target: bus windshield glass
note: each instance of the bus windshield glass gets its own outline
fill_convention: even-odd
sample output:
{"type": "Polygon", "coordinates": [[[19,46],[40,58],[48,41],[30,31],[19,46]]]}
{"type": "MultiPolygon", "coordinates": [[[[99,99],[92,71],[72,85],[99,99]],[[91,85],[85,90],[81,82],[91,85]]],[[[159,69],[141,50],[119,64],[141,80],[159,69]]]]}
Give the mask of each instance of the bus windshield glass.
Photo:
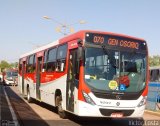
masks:
{"type": "Polygon", "coordinates": [[[145,85],[146,85],[145,80],[146,82],[146,54],[133,52],[116,50],[110,49],[105,49],[101,47],[97,48],[93,47],[86,47],[85,50],[85,75],[84,75],[86,83],[93,89],[99,91],[105,91],[132,92],[138,92],[144,89],[145,85]]]}
{"type": "Polygon", "coordinates": [[[18,72],[12,72],[12,76],[18,76],[18,72]]]}
{"type": "Polygon", "coordinates": [[[7,77],[17,77],[18,76],[18,72],[16,71],[7,71],[6,74],[7,77]]]}

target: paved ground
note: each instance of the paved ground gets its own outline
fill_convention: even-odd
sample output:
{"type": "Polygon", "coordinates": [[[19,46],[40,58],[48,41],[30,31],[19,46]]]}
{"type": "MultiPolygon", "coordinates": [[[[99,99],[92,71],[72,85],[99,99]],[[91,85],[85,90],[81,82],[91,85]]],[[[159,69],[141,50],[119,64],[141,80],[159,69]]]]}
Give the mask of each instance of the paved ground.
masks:
{"type": "MultiPolygon", "coordinates": [[[[19,92],[17,87],[8,86],[4,86],[0,85],[0,110],[1,116],[0,114],[1,126],[2,124],[5,126],[8,124],[13,125],[12,120],[13,122],[13,112],[11,112],[11,107],[12,106],[13,109],[18,120],[19,125],[26,126],[49,126],[47,125],[54,126],[81,126],[79,125],[86,126],[129,126],[127,125],[133,126],[137,125],[140,126],[144,125],[144,121],[145,120],[146,125],[150,126],[152,124],[154,120],[156,121],[160,120],[160,116],[152,114],[148,113],[150,112],[145,112],[144,114],[144,120],[135,120],[119,119],[115,119],[97,118],[80,118],[76,116],[71,115],[70,114],[69,119],[60,119],[58,115],[55,108],[46,104],[35,101],[32,103],[28,104],[26,100],[24,100],[19,92]],[[5,91],[9,99],[10,103],[11,101],[11,106],[9,105],[7,99],[5,95],[5,91]]],[[[153,125],[155,126],[159,126],[159,125],[153,125]]],[[[160,124],[160,122],[158,122],[158,124],[160,124]]],[[[157,124],[157,122],[154,122],[155,123],[157,124]]]]}

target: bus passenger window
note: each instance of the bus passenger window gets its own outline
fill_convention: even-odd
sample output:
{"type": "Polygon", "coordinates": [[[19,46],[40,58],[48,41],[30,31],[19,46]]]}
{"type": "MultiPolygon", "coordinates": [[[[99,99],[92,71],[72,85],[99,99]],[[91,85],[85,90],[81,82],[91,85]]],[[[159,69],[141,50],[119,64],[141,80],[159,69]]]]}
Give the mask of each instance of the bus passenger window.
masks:
{"type": "Polygon", "coordinates": [[[46,63],[47,61],[46,66],[47,66],[46,69],[47,72],[51,72],[55,71],[56,67],[56,56],[57,48],[53,48],[49,50],[48,53],[48,57],[46,56],[44,57],[47,57],[47,60],[46,63]]]}
{"type": "Polygon", "coordinates": [[[36,66],[36,56],[35,55],[31,55],[30,57],[29,55],[27,62],[26,71],[27,73],[31,73],[35,72],[36,66]]]}
{"type": "Polygon", "coordinates": [[[23,61],[19,60],[19,73],[22,74],[22,62],[23,61]]]}
{"type": "Polygon", "coordinates": [[[44,53],[43,66],[42,72],[46,72],[47,64],[47,49],[44,53]]]}
{"type": "Polygon", "coordinates": [[[67,49],[67,44],[63,45],[62,45],[58,47],[57,58],[57,62],[56,71],[61,72],[63,72],[65,69],[66,63],[67,49]]]}
{"type": "Polygon", "coordinates": [[[47,65],[47,72],[51,72],[55,71],[56,66],[56,62],[48,62],[47,65]]]}
{"type": "Polygon", "coordinates": [[[157,73],[157,81],[160,82],[160,70],[158,68],[157,73]]]}
{"type": "Polygon", "coordinates": [[[65,69],[66,60],[57,60],[57,62],[56,71],[63,72],[65,69]]]}
{"type": "Polygon", "coordinates": [[[150,72],[150,81],[153,82],[160,82],[160,70],[158,69],[152,69],[150,72]]]}
{"type": "Polygon", "coordinates": [[[32,70],[33,68],[32,72],[35,72],[36,68],[36,55],[34,55],[33,63],[32,66],[32,70]]]}
{"type": "Polygon", "coordinates": [[[158,68],[156,71],[155,69],[155,81],[158,82],[160,81],[160,73],[158,68]]]}

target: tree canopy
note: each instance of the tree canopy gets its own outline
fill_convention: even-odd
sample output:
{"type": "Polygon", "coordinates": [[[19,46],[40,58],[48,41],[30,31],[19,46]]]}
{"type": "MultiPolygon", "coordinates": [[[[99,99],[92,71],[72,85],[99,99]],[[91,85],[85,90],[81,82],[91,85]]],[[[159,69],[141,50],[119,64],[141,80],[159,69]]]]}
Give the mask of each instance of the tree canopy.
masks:
{"type": "Polygon", "coordinates": [[[154,55],[156,56],[150,56],[149,59],[149,65],[152,66],[160,66],[160,56],[158,55],[154,55]]]}
{"type": "Polygon", "coordinates": [[[11,68],[17,68],[18,67],[18,63],[17,62],[13,63],[8,63],[7,61],[3,60],[0,62],[0,68],[2,72],[4,69],[11,68]]]}

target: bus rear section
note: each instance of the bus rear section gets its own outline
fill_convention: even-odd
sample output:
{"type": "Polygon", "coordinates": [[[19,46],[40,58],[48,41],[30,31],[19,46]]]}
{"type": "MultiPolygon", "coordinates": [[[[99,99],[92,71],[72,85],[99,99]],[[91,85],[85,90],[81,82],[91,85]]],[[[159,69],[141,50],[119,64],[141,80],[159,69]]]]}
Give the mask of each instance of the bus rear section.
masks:
{"type": "Polygon", "coordinates": [[[66,111],[82,117],[111,117],[115,118],[124,117],[142,117],[144,112],[148,90],[148,55],[147,44],[144,40],[123,35],[105,32],[85,31],[81,31],[71,35],[70,35],[40,48],[32,51],[21,56],[19,64],[19,87],[22,94],[26,96],[29,102],[33,98],[51,105],[57,107],[60,117],[65,118],[66,116],[66,111]]]}

